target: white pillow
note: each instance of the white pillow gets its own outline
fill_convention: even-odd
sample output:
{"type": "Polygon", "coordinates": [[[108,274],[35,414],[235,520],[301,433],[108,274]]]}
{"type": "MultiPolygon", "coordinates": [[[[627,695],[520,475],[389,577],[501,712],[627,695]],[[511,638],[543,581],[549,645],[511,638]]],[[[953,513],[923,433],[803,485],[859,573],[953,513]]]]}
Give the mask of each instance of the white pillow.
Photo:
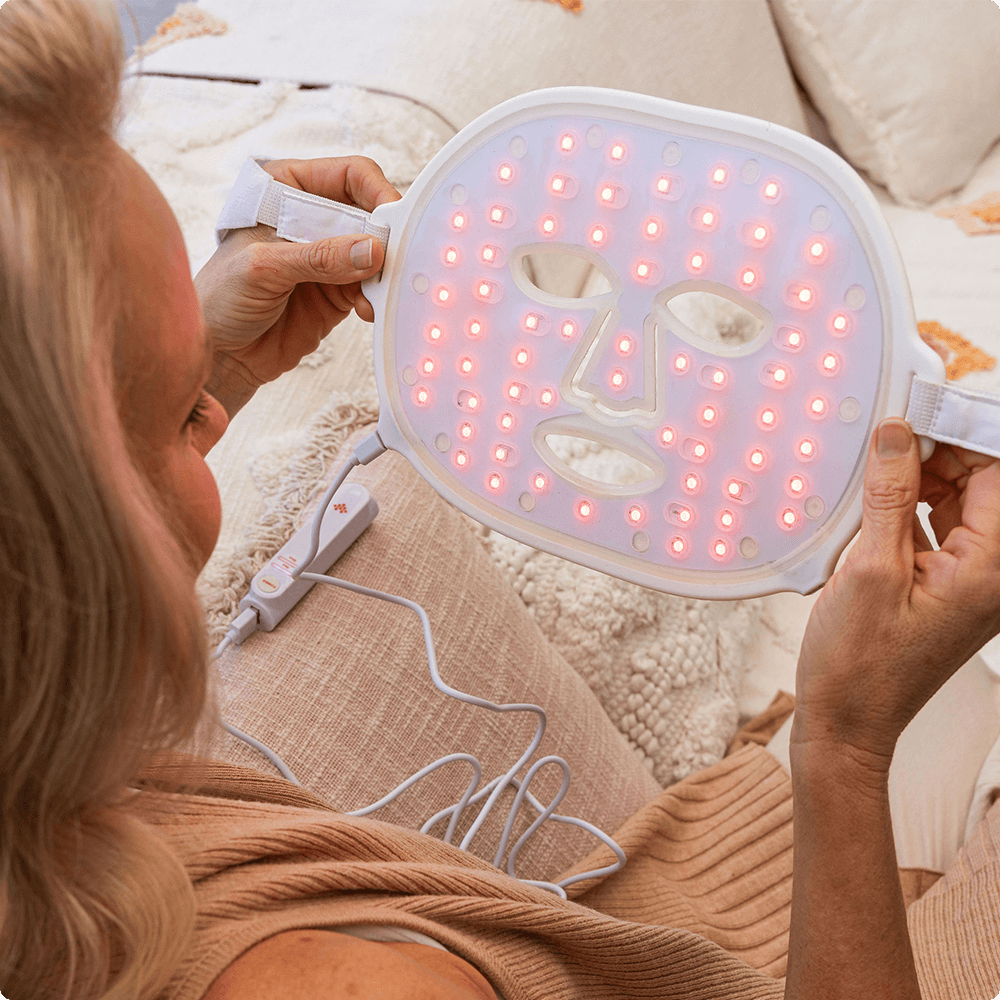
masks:
{"type": "Polygon", "coordinates": [[[962,186],[1000,135],[1000,9],[989,0],[769,0],[790,61],[845,157],[903,205],[919,208],[962,186]]]}

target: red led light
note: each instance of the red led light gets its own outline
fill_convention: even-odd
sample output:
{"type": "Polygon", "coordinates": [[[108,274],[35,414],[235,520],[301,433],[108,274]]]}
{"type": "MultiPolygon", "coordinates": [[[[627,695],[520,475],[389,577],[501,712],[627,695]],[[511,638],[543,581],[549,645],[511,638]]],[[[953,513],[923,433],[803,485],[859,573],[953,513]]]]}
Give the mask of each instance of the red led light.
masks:
{"type": "Polygon", "coordinates": [[[751,268],[745,268],[740,275],[740,282],[743,288],[748,289],[754,287],[757,281],[757,273],[751,268]]]}
{"type": "Polygon", "coordinates": [[[543,388],[539,393],[539,403],[544,406],[549,406],[556,400],[555,391],[549,388],[543,388]]]}
{"type": "Polygon", "coordinates": [[[497,445],[494,450],[494,457],[496,460],[501,462],[506,461],[509,453],[507,448],[503,445],[497,445]]]}
{"type": "Polygon", "coordinates": [[[510,399],[516,401],[522,400],[525,396],[524,387],[521,383],[514,382],[509,385],[507,389],[507,394],[510,399]]]}
{"type": "Polygon", "coordinates": [[[645,513],[642,507],[634,505],[628,509],[627,516],[628,522],[633,525],[638,525],[642,523],[645,517],[645,513]]]}
{"type": "Polygon", "coordinates": [[[439,343],[443,336],[443,331],[440,325],[433,323],[426,329],[425,335],[428,340],[433,343],[439,343]]]}
{"type": "Polygon", "coordinates": [[[570,152],[574,149],[576,142],[575,137],[570,133],[565,133],[560,137],[559,147],[562,152],[570,152]]]}
{"type": "Polygon", "coordinates": [[[676,438],[676,433],[672,427],[663,427],[659,434],[659,439],[662,445],[669,447],[673,444],[676,438]]]}
{"type": "Polygon", "coordinates": [[[639,280],[644,280],[650,277],[652,272],[652,266],[650,262],[640,260],[635,266],[635,275],[639,280]]]}
{"type": "Polygon", "coordinates": [[[609,375],[609,385],[614,389],[619,390],[624,389],[627,383],[627,373],[620,368],[612,369],[609,375]]]}
{"type": "Polygon", "coordinates": [[[695,494],[700,490],[701,482],[698,476],[692,472],[689,472],[683,477],[682,484],[685,491],[691,494],[695,494]]]}
{"type": "Polygon", "coordinates": [[[443,262],[448,266],[456,266],[460,261],[460,254],[457,248],[451,246],[444,248],[442,255],[443,262]]]}
{"type": "Polygon", "coordinates": [[[467,328],[469,336],[476,338],[482,334],[483,330],[483,322],[474,318],[469,321],[467,328]]]}
{"type": "Polygon", "coordinates": [[[701,214],[701,222],[704,227],[712,227],[716,221],[716,214],[709,209],[701,214]]]}
{"type": "Polygon", "coordinates": [[[827,414],[829,407],[828,401],[823,396],[816,396],[811,399],[809,405],[809,414],[814,418],[821,418],[827,414]]]}
{"type": "Polygon", "coordinates": [[[532,484],[536,490],[543,490],[547,483],[545,476],[540,473],[538,473],[533,477],[532,484]]]}
{"type": "Polygon", "coordinates": [[[849,331],[849,319],[844,313],[839,313],[834,315],[831,321],[832,329],[835,335],[842,335],[849,331]]]}
{"type": "Polygon", "coordinates": [[[806,485],[802,477],[794,475],[788,480],[787,487],[790,493],[796,496],[800,495],[805,491],[806,485]]]}
{"type": "Polygon", "coordinates": [[[658,193],[663,194],[669,193],[671,185],[670,177],[662,176],[656,180],[656,189],[658,193]]]}
{"type": "Polygon", "coordinates": [[[726,375],[724,371],[720,369],[716,369],[711,375],[710,379],[713,386],[722,388],[726,382],[726,375]]]}
{"type": "Polygon", "coordinates": [[[434,297],[435,301],[442,306],[449,304],[452,299],[451,290],[444,286],[440,286],[435,290],[434,297]]]}
{"type": "Polygon", "coordinates": [[[474,428],[472,424],[468,422],[465,422],[460,425],[459,434],[462,439],[467,441],[472,439],[474,432],[474,428]]]}
{"type": "Polygon", "coordinates": [[[514,429],[516,421],[513,415],[508,412],[504,412],[499,417],[498,422],[501,429],[505,431],[510,431],[514,429]]]}
{"type": "Polygon", "coordinates": [[[493,206],[490,210],[489,217],[491,222],[498,224],[500,224],[504,221],[506,213],[505,209],[500,206],[493,206]]]}
{"type": "Polygon", "coordinates": [[[474,372],[475,366],[473,359],[468,356],[463,356],[458,363],[458,369],[461,374],[465,375],[469,375],[474,372]]]}
{"type": "Polygon", "coordinates": [[[513,353],[513,360],[515,365],[522,368],[529,364],[531,356],[527,349],[522,347],[517,347],[513,353]]]}
{"type": "Polygon", "coordinates": [[[688,265],[690,270],[697,272],[703,271],[707,264],[707,258],[705,253],[701,251],[695,251],[688,257],[688,265]]]}
{"type": "Polygon", "coordinates": [[[536,331],[538,328],[540,320],[536,314],[529,314],[524,317],[524,325],[527,330],[532,331],[536,331]]]}
{"type": "Polygon", "coordinates": [[[473,393],[469,393],[465,400],[465,404],[469,410],[473,410],[477,409],[479,405],[479,397],[473,393]]]}
{"type": "Polygon", "coordinates": [[[721,527],[725,530],[731,529],[735,526],[736,520],[735,515],[731,511],[724,509],[719,512],[718,520],[721,527]]]}
{"type": "Polygon", "coordinates": [[[591,243],[598,246],[602,246],[606,244],[608,235],[606,228],[601,225],[596,225],[590,230],[589,238],[591,243]]]}
{"type": "Polygon", "coordinates": [[[469,462],[469,456],[464,450],[458,450],[455,454],[454,460],[457,466],[463,468],[467,466],[469,462]]]}
{"type": "Polygon", "coordinates": [[[778,184],[773,181],[768,181],[763,187],[762,192],[765,199],[772,200],[776,199],[780,192],[778,184]]]}
{"type": "Polygon", "coordinates": [[[824,242],[820,240],[814,240],[809,245],[807,255],[809,259],[815,262],[822,260],[826,254],[826,246],[824,242]]]}
{"type": "Polygon", "coordinates": [[[582,498],[576,505],[576,514],[582,519],[588,519],[592,517],[594,513],[594,506],[591,501],[582,498]]]}
{"type": "Polygon", "coordinates": [[[479,279],[474,286],[474,292],[477,298],[485,301],[496,302],[501,298],[501,286],[494,282],[484,279],[479,279]]]}
{"type": "Polygon", "coordinates": [[[606,186],[601,189],[600,194],[601,201],[605,203],[611,202],[614,198],[614,188],[610,186],[606,186]]]}
{"type": "Polygon", "coordinates": [[[616,162],[620,162],[624,160],[626,153],[626,148],[624,144],[618,141],[617,143],[613,144],[610,150],[611,159],[616,162]]]}
{"type": "Polygon", "coordinates": [[[696,442],[692,447],[691,451],[693,456],[698,459],[703,459],[707,453],[707,446],[701,442],[696,442]]]}
{"type": "Polygon", "coordinates": [[[499,257],[499,249],[496,247],[491,245],[487,245],[482,248],[480,256],[483,262],[489,264],[496,263],[499,257]]]}
{"type": "Polygon", "coordinates": [[[728,178],[728,173],[726,169],[722,167],[716,167],[712,174],[712,181],[717,185],[721,185],[725,183],[728,178]]]}
{"type": "Polygon", "coordinates": [[[661,222],[655,218],[648,218],[643,225],[643,232],[646,237],[652,239],[660,235],[662,228],[661,222]]]}
{"type": "Polygon", "coordinates": [[[805,339],[802,331],[789,327],[780,327],[776,334],[776,342],[778,346],[788,351],[797,352],[801,350],[805,343],[805,339]]]}
{"type": "Polygon", "coordinates": [[[550,215],[545,215],[540,221],[540,229],[544,235],[550,236],[555,234],[557,226],[555,218],[550,215]]]}
{"type": "Polygon", "coordinates": [[[800,441],[796,447],[796,453],[801,459],[810,460],[815,457],[817,449],[816,443],[812,439],[806,438],[800,441]]]}
{"type": "Polygon", "coordinates": [[[713,425],[717,419],[718,413],[717,409],[713,405],[708,405],[703,407],[699,415],[700,420],[704,425],[709,426],[713,425]]]}
{"type": "Polygon", "coordinates": [[[788,374],[785,368],[778,366],[773,369],[772,376],[775,382],[780,385],[785,383],[787,380],[788,374]]]}
{"type": "Polygon", "coordinates": [[[562,194],[566,188],[566,178],[561,175],[554,175],[550,182],[550,188],[555,193],[562,194]]]}
{"type": "Polygon", "coordinates": [[[758,418],[758,424],[766,429],[772,429],[776,426],[778,417],[777,411],[770,407],[766,407],[760,411],[758,418]]]}
{"type": "Polygon", "coordinates": [[[683,556],[687,548],[687,544],[684,539],[679,536],[676,536],[672,538],[668,544],[668,551],[677,558],[683,556]]]}
{"type": "Polygon", "coordinates": [[[729,554],[729,547],[728,543],[721,539],[717,539],[712,545],[712,554],[719,559],[725,559],[729,554]]]}
{"type": "Polygon", "coordinates": [[[797,513],[791,508],[786,508],[781,511],[780,518],[781,526],[787,529],[791,529],[796,526],[798,519],[797,513]]]}
{"type": "Polygon", "coordinates": [[[462,230],[466,227],[468,219],[465,213],[461,211],[456,211],[452,217],[451,223],[453,228],[457,230],[462,230]]]}
{"type": "Polygon", "coordinates": [[[415,392],[414,397],[416,402],[420,405],[427,405],[430,401],[430,392],[424,387],[419,387],[415,392]]]}
{"type": "Polygon", "coordinates": [[[560,332],[563,338],[568,340],[573,338],[576,333],[576,324],[571,320],[566,320],[561,324],[560,332]]]}
{"type": "Polygon", "coordinates": [[[748,503],[753,500],[754,492],[750,484],[736,479],[731,479],[727,481],[725,489],[726,495],[732,500],[742,503],[748,503]]]}
{"type": "Polygon", "coordinates": [[[683,373],[687,372],[690,366],[690,359],[684,354],[678,354],[673,361],[673,367],[676,373],[683,373]]]}
{"type": "Polygon", "coordinates": [[[420,369],[423,374],[430,375],[434,373],[435,369],[435,364],[432,358],[423,358],[420,363],[420,369]]]}
{"type": "Polygon", "coordinates": [[[513,179],[514,173],[513,167],[508,163],[504,163],[499,166],[497,173],[497,176],[500,181],[504,183],[508,183],[513,179]]]}
{"type": "Polygon", "coordinates": [[[500,490],[503,484],[502,478],[499,474],[494,472],[488,476],[487,482],[490,489],[495,492],[500,490]]]}
{"type": "Polygon", "coordinates": [[[767,240],[768,234],[767,226],[762,225],[758,225],[753,228],[752,234],[754,241],[762,244],[767,240]]]}
{"type": "Polygon", "coordinates": [[[619,354],[623,356],[629,356],[632,352],[634,345],[632,339],[626,335],[621,335],[617,340],[616,347],[619,354]]]}
{"type": "Polygon", "coordinates": [[[766,464],[766,456],[762,449],[756,448],[751,451],[748,457],[748,464],[752,470],[758,471],[764,468],[766,464]]]}
{"type": "Polygon", "coordinates": [[[813,294],[811,289],[807,288],[803,288],[798,291],[797,297],[800,302],[804,304],[809,304],[812,300],[813,294]]]}
{"type": "Polygon", "coordinates": [[[832,352],[828,352],[821,357],[820,362],[820,369],[823,374],[828,375],[834,375],[838,373],[840,369],[840,361],[839,356],[832,352]]]}

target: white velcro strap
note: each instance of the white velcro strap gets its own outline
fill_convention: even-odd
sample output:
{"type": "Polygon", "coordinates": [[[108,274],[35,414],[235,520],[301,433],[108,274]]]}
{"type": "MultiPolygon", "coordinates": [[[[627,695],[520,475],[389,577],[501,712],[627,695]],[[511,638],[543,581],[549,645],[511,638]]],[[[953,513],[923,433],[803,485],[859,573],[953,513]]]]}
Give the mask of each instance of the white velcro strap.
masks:
{"type": "Polygon", "coordinates": [[[1000,395],[959,389],[952,385],[929,382],[914,375],[912,381],[906,417],[914,432],[940,442],[957,445],[981,453],[1000,458],[1000,395]]]}
{"type": "Polygon", "coordinates": [[[372,223],[370,214],[359,208],[302,191],[276,181],[261,165],[268,158],[250,158],[244,164],[221,212],[215,228],[217,246],[221,244],[231,229],[249,227],[262,223],[275,228],[279,236],[289,241],[305,243],[336,236],[358,234],[371,235],[378,239],[386,252],[390,228],[372,223]]]}

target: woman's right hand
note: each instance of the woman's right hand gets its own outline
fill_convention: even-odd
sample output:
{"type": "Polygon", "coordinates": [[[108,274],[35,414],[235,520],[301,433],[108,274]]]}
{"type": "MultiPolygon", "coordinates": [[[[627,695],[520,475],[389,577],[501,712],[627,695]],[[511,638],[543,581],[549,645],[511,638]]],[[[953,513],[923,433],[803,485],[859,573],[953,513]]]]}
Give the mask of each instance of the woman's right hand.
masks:
{"type": "Polygon", "coordinates": [[[802,644],[796,677],[796,705],[790,748],[793,758],[807,746],[847,753],[863,760],[866,766],[887,772],[897,739],[912,718],[952,674],[1000,630],[1000,460],[940,443],[921,469],[917,439],[904,421],[892,418],[881,424],[869,447],[864,488],[863,521],[859,537],[841,567],[827,583],[813,609],[802,644]],[[933,506],[930,521],[941,548],[934,551],[915,516],[918,499],[933,506]]]}

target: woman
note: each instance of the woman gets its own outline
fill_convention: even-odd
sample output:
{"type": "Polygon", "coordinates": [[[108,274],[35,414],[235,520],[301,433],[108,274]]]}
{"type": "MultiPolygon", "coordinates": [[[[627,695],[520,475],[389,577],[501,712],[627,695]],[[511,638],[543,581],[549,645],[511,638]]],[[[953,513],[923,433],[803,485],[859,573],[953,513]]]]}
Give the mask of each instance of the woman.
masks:
{"type": "MultiPolygon", "coordinates": [[[[347,236],[302,246],[278,241],[265,228],[233,234],[192,284],[182,236],[166,202],[140,167],[114,143],[123,53],[114,5],[96,0],[9,0],[0,10],[0,391],[0,550],[6,587],[0,667],[0,991],[13,1000],[25,998],[332,998],[352,996],[490,998],[498,986],[509,996],[777,997],[783,988],[695,934],[608,917],[518,883],[445,845],[374,821],[349,820],[302,799],[296,807],[213,806],[208,796],[189,797],[205,845],[245,842],[248,830],[310,831],[310,845],[279,861],[362,881],[385,907],[408,905],[400,871],[438,880],[435,924],[453,949],[365,941],[325,930],[318,898],[304,899],[297,928],[268,933],[262,917],[246,941],[229,935],[225,963],[205,948],[197,954],[209,973],[172,979],[219,914],[191,889],[197,866],[174,851],[178,814],[157,828],[155,796],[133,786],[157,750],[179,746],[194,734],[209,698],[208,652],[194,582],[219,536],[220,500],[204,457],[257,386],[293,368],[351,309],[373,318],[358,284],[382,265],[378,241],[347,236]],[[371,849],[321,869],[338,836],[371,849]]],[[[921,469],[916,441],[904,421],[881,424],[869,450],[861,537],[815,607],[799,659],[791,753],[796,844],[786,998],[920,997],[896,866],[886,776],[897,738],[922,705],[1000,626],[1000,461],[941,446],[921,469]],[[929,547],[914,516],[918,497],[931,503],[940,550],[929,547]]],[[[352,160],[271,162],[267,169],[284,182],[368,209],[398,196],[372,162],[352,160]]]]}

